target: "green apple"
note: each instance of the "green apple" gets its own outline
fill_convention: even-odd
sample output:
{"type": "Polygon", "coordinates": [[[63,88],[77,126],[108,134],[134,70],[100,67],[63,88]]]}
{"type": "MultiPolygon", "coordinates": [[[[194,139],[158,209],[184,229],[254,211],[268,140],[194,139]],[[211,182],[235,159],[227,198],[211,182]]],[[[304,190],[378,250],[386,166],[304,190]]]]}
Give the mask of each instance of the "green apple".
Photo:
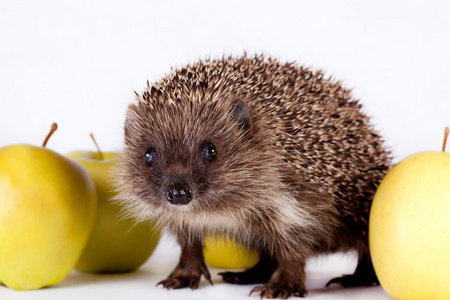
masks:
{"type": "Polygon", "coordinates": [[[90,238],[86,247],[75,267],[78,271],[93,273],[111,273],[128,272],[136,269],[142,265],[150,256],[154,250],[159,240],[161,233],[161,228],[156,226],[156,222],[138,223],[134,220],[121,217],[121,206],[115,202],[110,201],[118,194],[118,188],[114,181],[115,173],[119,159],[118,154],[113,152],[100,153],[102,152],[76,151],[66,155],[81,163],[89,172],[95,184],[98,195],[98,214],[96,222],[90,238]]]}
{"type": "Polygon", "coordinates": [[[32,290],[57,284],[65,278],[73,268],[81,254],[86,244],[95,221],[97,206],[97,199],[94,185],[88,173],[82,165],[49,149],[23,144],[0,147],[0,280],[4,285],[17,290],[32,290]]]}
{"type": "Polygon", "coordinates": [[[234,269],[247,269],[253,267],[259,260],[259,255],[255,250],[246,248],[229,239],[227,236],[216,236],[214,237],[208,236],[204,238],[204,250],[203,250],[205,262],[210,266],[215,268],[234,269]]]}
{"type": "Polygon", "coordinates": [[[450,293],[450,154],[443,152],[421,152],[410,156],[395,165],[382,181],[375,195],[370,215],[369,226],[369,242],[374,268],[382,286],[389,295],[395,299],[449,299],[450,293]]]}

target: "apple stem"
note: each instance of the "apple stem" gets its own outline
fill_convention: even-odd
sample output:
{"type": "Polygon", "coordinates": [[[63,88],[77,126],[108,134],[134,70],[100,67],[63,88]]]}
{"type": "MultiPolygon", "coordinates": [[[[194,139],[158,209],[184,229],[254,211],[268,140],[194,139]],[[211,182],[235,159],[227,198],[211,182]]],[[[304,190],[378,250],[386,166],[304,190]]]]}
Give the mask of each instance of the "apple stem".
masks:
{"type": "Polygon", "coordinates": [[[448,137],[450,132],[450,128],[448,127],[446,127],[444,134],[444,140],[443,145],[442,152],[445,152],[446,148],[446,145],[448,137]]]}
{"type": "Polygon", "coordinates": [[[51,127],[51,129],[47,136],[46,137],[42,145],[42,147],[46,147],[48,141],[52,135],[57,129],[57,124],[55,123],[53,123],[51,127]]]}
{"type": "Polygon", "coordinates": [[[99,155],[99,159],[102,160],[103,160],[103,154],[100,149],[92,133],[90,135],[97,149],[99,155]]]}

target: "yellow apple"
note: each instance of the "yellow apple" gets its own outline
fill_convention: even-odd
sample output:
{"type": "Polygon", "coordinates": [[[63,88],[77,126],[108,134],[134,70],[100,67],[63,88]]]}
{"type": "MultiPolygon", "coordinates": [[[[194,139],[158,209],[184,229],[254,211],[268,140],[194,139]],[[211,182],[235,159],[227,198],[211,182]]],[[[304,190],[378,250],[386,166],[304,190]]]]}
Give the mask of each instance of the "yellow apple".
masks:
{"type": "Polygon", "coordinates": [[[216,268],[233,269],[247,269],[253,267],[259,260],[259,254],[255,250],[246,248],[236,243],[225,236],[216,236],[214,237],[208,236],[204,238],[204,258],[206,263],[212,267],[216,268]]]}
{"type": "Polygon", "coordinates": [[[389,295],[395,299],[413,300],[418,299],[450,299],[450,154],[443,152],[422,152],[410,156],[395,165],[382,181],[375,195],[370,215],[369,226],[369,242],[374,268],[382,286],[389,295]]]}
{"type": "Polygon", "coordinates": [[[89,172],[95,184],[98,195],[98,214],[95,225],[87,245],[83,253],[75,267],[78,271],[93,273],[109,273],[128,272],[136,269],[144,263],[150,256],[154,250],[159,240],[161,233],[161,228],[155,226],[157,222],[138,223],[134,220],[130,219],[125,219],[120,215],[121,207],[119,204],[109,201],[118,194],[118,188],[113,180],[119,159],[118,154],[113,152],[100,153],[102,152],[76,151],[66,155],[81,163],[89,172]]]}
{"type": "Polygon", "coordinates": [[[57,284],[67,276],[79,258],[87,242],[95,220],[97,207],[97,199],[94,185],[88,173],[82,165],[49,149],[22,144],[0,147],[0,281],[8,287],[18,290],[30,290],[57,284]]]}

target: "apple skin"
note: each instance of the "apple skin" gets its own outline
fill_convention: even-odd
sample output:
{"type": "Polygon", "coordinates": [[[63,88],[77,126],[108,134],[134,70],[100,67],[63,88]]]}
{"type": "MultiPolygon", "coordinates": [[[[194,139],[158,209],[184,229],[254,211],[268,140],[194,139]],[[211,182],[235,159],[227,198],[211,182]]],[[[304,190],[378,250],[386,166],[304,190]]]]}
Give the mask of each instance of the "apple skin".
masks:
{"type": "Polygon", "coordinates": [[[156,247],[161,235],[161,228],[156,226],[155,221],[137,223],[132,219],[124,219],[121,215],[121,205],[111,201],[118,193],[118,188],[114,182],[114,173],[117,168],[119,161],[118,153],[110,152],[103,153],[103,160],[100,159],[98,152],[82,151],[74,151],[66,155],[81,163],[88,171],[95,184],[98,196],[98,213],[95,225],[90,238],[86,247],[75,267],[76,270],[91,273],[120,273],[133,271],[141,266],[151,255],[156,247]]]}
{"type": "Polygon", "coordinates": [[[450,154],[442,152],[421,152],[408,157],[393,167],[380,184],[373,201],[369,222],[369,242],[374,268],[382,286],[389,295],[395,299],[450,299],[450,177],[450,154]]]}
{"type": "Polygon", "coordinates": [[[0,281],[7,286],[16,290],[32,290],[57,284],[67,276],[74,266],[81,254],[86,244],[94,224],[97,208],[97,198],[94,185],[88,173],[82,165],[49,149],[22,144],[18,144],[0,148],[0,208],[0,281]]]}
{"type": "Polygon", "coordinates": [[[254,249],[247,249],[231,240],[225,236],[208,236],[204,238],[204,248],[203,252],[205,261],[208,265],[215,268],[232,269],[247,269],[253,267],[259,260],[259,255],[254,249]]]}

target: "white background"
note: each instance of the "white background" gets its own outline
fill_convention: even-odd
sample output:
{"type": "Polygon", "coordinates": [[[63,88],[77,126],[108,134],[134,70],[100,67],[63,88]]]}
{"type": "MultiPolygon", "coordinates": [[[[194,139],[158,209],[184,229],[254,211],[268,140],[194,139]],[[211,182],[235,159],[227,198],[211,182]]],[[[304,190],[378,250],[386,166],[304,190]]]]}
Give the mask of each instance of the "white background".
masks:
{"type": "MultiPolygon", "coordinates": [[[[361,101],[391,148],[397,161],[414,152],[426,150],[440,150],[444,127],[450,124],[450,2],[446,1],[252,1],[41,1],[0,1],[0,146],[16,143],[41,144],[53,121],[58,122],[59,128],[47,146],[62,153],[78,149],[94,149],[88,133],[93,132],[103,150],[120,150],[122,146],[122,126],[127,105],[134,100],[134,91],[143,91],[147,80],[152,81],[169,72],[171,67],[207,57],[219,57],[224,54],[261,53],[321,69],[343,81],[361,101]]],[[[200,296],[228,298],[227,294],[247,296],[248,288],[232,288],[217,281],[215,288],[202,285],[200,291],[177,291],[168,293],[152,286],[168,273],[164,260],[171,269],[176,263],[176,256],[169,256],[167,251],[160,250],[139,274],[115,278],[107,288],[117,292],[107,295],[133,295],[149,300],[155,292],[159,297],[200,296]],[[139,277],[147,271],[142,281],[126,280],[134,276],[139,277]],[[153,272],[151,262],[157,260],[156,267],[153,272]]],[[[72,273],[61,287],[32,293],[34,299],[47,298],[48,294],[66,297],[65,291],[99,292],[107,279],[88,280],[78,273],[72,273]]],[[[327,273],[322,279],[310,283],[316,290],[310,294],[322,299],[348,299],[338,290],[322,290],[317,283],[328,280],[327,273]]],[[[336,273],[351,272],[355,264],[352,258],[333,257],[330,262],[325,259],[326,268],[342,266],[336,273]]],[[[379,299],[387,297],[380,288],[367,289],[379,299]]],[[[357,290],[352,297],[367,299],[367,290],[357,290]]],[[[318,264],[309,274],[316,274],[322,265],[318,264]]],[[[161,245],[169,250],[173,248],[170,242],[161,245]]],[[[0,288],[0,297],[6,290],[0,288]]]]}

